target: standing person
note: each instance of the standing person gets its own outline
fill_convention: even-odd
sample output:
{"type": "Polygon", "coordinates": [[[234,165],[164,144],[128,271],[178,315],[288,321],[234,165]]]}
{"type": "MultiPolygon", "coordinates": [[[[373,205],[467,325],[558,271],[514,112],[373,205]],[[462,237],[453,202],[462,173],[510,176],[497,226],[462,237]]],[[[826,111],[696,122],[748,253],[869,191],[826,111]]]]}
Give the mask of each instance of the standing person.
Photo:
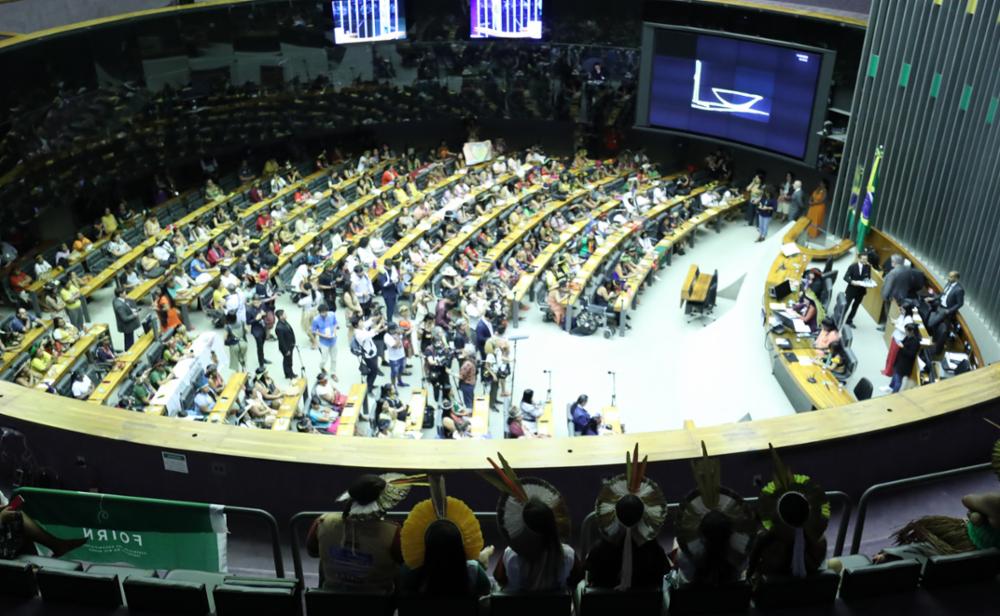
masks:
{"type": "Polygon", "coordinates": [[[302,284],[301,289],[301,293],[297,301],[297,305],[301,308],[301,316],[300,325],[307,334],[310,341],[310,347],[315,350],[318,346],[316,335],[312,331],[312,322],[318,314],[318,307],[322,302],[322,295],[307,281],[302,284]]]}
{"type": "Polygon", "coordinates": [[[127,292],[123,286],[119,286],[115,290],[112,306],[114,311],[117,329],[124,337],[124,345],[123,350],[128,350],[134,344],[134,332],[140,325],[139,311],[134,302],[127,297],[127,292]]]}
{"type": "Polygon", "coordinates": [[[373,285],[363,265],[359,264],[354,266],[351,278],[351,289],[358,301],[362,309],[363,314],[367,316],[371,313],[371,304],[374,294],[374,290],[373,285]]]}
{"type": "Polygon", "coordinates": [[[165,285],[161,285],[156,303],[156,308],[162,333],[169,330],[176,329],[183,324],[180,315],[173,298],[165,285]]]}
{"type": "Polygon", "coordinates": [[[249,332],[254,339],[256,344],[258,365],[258,369],[262,369],[265,365],[271,363],[264,356],[264,346],[267,335],[267,331],[265,319],[265,313],[261,306],[260,298],[256,296],[251,298],[250,303],[246,310],[247,325],[249,328],[249,332]]]}
{"type": "Polygon", "coordinates": [[[463,403],[466,409],[472,409],[474,400],[474,393],[476,381],[476,372],[475,351],[470,347],[466,347],[462,352],[462,360],[459,372],[459,389],[462,393],[463,403]]]}
{"type": "Polygon", "coordinates": [[[757,207],[758,226],[759,236],[756,242],[762,242],[766,240],[770,223],[776,207],[776,202],[774,196],[774,189],[768,185],[764,189],[757,207]]]}
{"type": "Polygon", "coordinates": [[[377,277],[379,292],[383,299],[386,309],[386,318],[390,321],[394,319],[400,288],[400,277],[398,268],[393,260],[386,265],[380,267],[377,277]]]}
{"type": "Polygon", "coordinates": [[[292,362],[296,341],[293,329],[287,320],[287,315],[283,309],[276,310],[276,314],[277,322],[275,328],[279,351],[282,356],[282,363],[285,379],[294,379],[296,375],[293,370],[292,362]]]}
{"type": "Polygon", "coordinates": [[[245,330],[241,325],[237,323],[237,317],[235,313],[227,313],[225,316],[225,333],[224,344],[229,350],[230,358],[229,365],[231,369],[246,372],[246,359],[247,345],[245,337],[245,330]]]}
{"type": "Polygon", "coordinates": [[[777,198],[777,215],[782,222],[789,218],[792,195],[794,191],[793,185],[795,180],[794,175],[791,171],[786,172],[784,180],[780,186],[777,198]]]}
{"type": "Polygon", "coordinates": [[[366,383],[366,390],[363,402],[363,418],[368,420],[370,429],[374,428],[373,419],[369,412],[368,400],[374,389],[375,383],[379,374],[379,366],[378,351],[374,338],[385,330],[376,326],[373,319],[361,320],[356,318],[354,325],[354,339],[351,345],[353,351],[357,350],[357,355],[360,361],[359,370],[366,383]]]}
{"type": "Polygon", "coordinates": [[[793,188],[789,204],[789,216],[790,220],[795,221],[800,217],[805,209],[804,193],[802,189],[802,182],[799,180],[795,180],[792,186],[793,188]]]}
{"type": "Polygon", "coordinates": [[[809,238],[815,238],[820,235],[822,226],[825,218],[827,207],[826,203],[828,190],[826,180],[821,179],[819,183],[810,196],[810,202],[807,216],[810,220],[808,231],[809,238]]]}
{"type": "Polygon", "coordinates": [[[901,388],[905,378],[910,376],[920,350],[920,338],[919,329],[916,323],[907,323],[905,327],[905,336],[893,364],[893,372],[889,387],[891,393],[897,393],[901,388]]]}
{"type": "Polygon", "coordinates": [[[320,369],[328,372],[332,380],[337,381],[336,372],[336,335],[339,327],[336,316],[327,304],[320,304],[319,309],[319,314],[313,319],[310,330],[314,336],[318,339],[320,355],[320,369]]]}
{"type": "Polygon", "coordinates": [[[846,315],[846,324],[855,328],[853,320],[867,293],[871,279],[871,268],[868,262],[868,257],[866,253],[858,253],[855,263],[848,267],[844,279],[847,283],[846,295],[847,299],[846,315]]]}
{"type": "Polygon", "coordinates": [[[83,306],[83,301],[80,290],[73,281],[68,278],[62,283],[59,293],[61,299],[65,305],[65,311],[72,324],[78,329],[83,330],[85,320],[83,306]]]}
{"type": "Polygon", "coordinates": [[[390,367],[390,382],[396,387],[409,387],[409,385],[403,382],[402,377],[405,366],[406,356],[403,339],[403,335],[399,327],[396,323],[390,322],[387,327],[387,331],[383,338],[385,349],[384,356],[390,367]]]}
{"type": "Polygon", "coordinates": [[[479,353],[481,359],[485,359],[486,353],[486,342],[493,336],[494,326],[488,314],[480,318],[476,325],[475,334],[475,340],[476,348],[479,353]]]}

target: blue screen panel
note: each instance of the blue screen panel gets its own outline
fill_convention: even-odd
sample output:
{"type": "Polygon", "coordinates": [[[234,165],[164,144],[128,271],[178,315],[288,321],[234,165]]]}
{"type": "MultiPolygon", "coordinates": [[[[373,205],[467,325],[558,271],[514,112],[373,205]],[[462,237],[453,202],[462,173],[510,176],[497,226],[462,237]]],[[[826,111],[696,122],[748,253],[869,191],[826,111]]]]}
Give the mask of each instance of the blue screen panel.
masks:
{"type": "Polygon", "coordinates": [[[672,30],[657,32],[652,67],[648,123],[653,126],[707,135],[762,148],[797,158],[803,158],[808,143],[816,90],[823,58],[820,54],[782,46],[702,34],[672,30]]]}
{"type": "Polygon", "coordinates": [[[337,44],[394,40],[406,38],[406,27],[403,0],[333,0],[332,4],[334,25],[334,39],[337,44]]]}
{"type": "Polygon", "coordinates": [[[527,38],[540,39],[542,35],[542,0],[470,0],[470,26],[471,38],[527,38]]]}

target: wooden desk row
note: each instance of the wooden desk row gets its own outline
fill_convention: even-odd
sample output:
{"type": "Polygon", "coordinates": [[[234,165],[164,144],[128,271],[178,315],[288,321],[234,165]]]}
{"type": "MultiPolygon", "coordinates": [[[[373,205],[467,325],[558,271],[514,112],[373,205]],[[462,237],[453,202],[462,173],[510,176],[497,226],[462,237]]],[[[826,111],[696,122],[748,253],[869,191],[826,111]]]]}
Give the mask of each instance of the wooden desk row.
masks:
{"type": "Polygon", "coordinates": [[[352,385],[347,395],[347,400],[341,413],[336,437],[352,437],[356,435],[357,425],[362,408],[364,399],[367,393],[367,387],[363,382],[352,385]]]}
{"type": "Polygon", "coordinates": [[[93,347],[108,330],[108,326],[102,323],[92,325],[82,333],[76,342],[75,342],[57,358],[53,360],[52,364],[41,379],[39,383],[35,385],[35,389],[45,392],[48,384],[55,386],[71,369],[79,361],[86,358],[87,351],[93,347]]]}
{"type": "Polygon", "coordinates": [[[106,404],[117,389],[129,375],[137,363],[145,354],[147,350],[151,347],[158,330],[155,328],[136,339],[131,347],[116,357],[113,368],[107,373],[91,394],[88,401],[98,404],[106,404]]]}
{"type": "Polygon", "coordinates": [[[778,335],[771,332],[769,322],[773,312],[772,303],[778,305],[796,297],[802,277],[812,259],[809,254],[799,253],[788,257],[781,253],[775,260],[767,276],[763,299],[766,333],[772,353],[773,368],[776,377],[789,398],[796,412],[828,408],[850,404],[855,401],[853,394],[842,386],[836,378],[822,366],[822,353],[814,350],[812,337],[798,337],[794,331],[778,335]],[[769,290],[787,280],[791,283],[792,291],[787,296],[771,298],[769,290]],[[786,339],[790,348],[780,349],[779,339],[786,339]]]}
{"type": "Polygon", "coordinates": [[[282,397],[275,421],[272,425],[271,429],[276,431],[289,430],[291,426],[291,423],[301,406],[304,393],[306,389],[306,380],[302,377],[298,377],[287,387],[282,397]]]}
{"type": "Polygon", "coordinates": [[[505,203],[495,205],[491,210],[480,216],[476,220],[466,224],[451,238],[446,242],[436,254],[431,256],[423,267],[413,275],[408,291],[415,294],[431,281],[439,268],[452,257],[459,247],[467,242],[489,224],[498,219],[501,215],[519,205],[522,201],[535,195],[542,189],[538,186],[533,186],[505,203]]]}
{"type": "MultiPolygon", "coordinates": [[[[494,265],[529,233],[535,229],[557,211],[582,198],[586,195],[586,191],[581,189],[574,192],[562,200],[551,201],[530,218],[524,220],[517,228],[511,229],[507,236],[499,240],[480,260],[468,278],[473,283],[478,282],[494,265]]],[[[623,178],[620,174],[603,178],[594,183],[594,187],[601,187],[623,178]]]]}
{"type": "Polygon", "coordinates": [[[230,377],[222,391],[217,397],[216,402],[212,410],[207,419],[208,423],[225,423],[230,412],[235,406],[243,394],[245,385],[248,378],[248,374],[244,372],[235,372],[230,377]]]}
{"type": "Polygon", "coordinates": [[[29,329],[24,333],[20,341],[17,345],[9,346],[0,358],[0,371],[4,371],[13,365],[19,356],[29,350],[31,346],[41,339],[43,335],[50,332],[52,328],[52,321],[43,319],[40,327],[36,326],[29,329]]]}

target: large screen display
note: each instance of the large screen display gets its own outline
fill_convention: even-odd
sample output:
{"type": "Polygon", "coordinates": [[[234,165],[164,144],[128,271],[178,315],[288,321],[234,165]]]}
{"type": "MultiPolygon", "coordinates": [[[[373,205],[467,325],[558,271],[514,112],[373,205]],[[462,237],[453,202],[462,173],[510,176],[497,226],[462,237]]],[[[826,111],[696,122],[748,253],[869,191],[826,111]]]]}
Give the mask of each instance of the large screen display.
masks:
{"type": "Polygon", "coordinates": [[[470,0],[470,30],[472,38],[529,38],[540,39],[542,34],[542,0],[470,0]]]}
{"type": "Polygon", "coordinates": [[[332,4],[334,25],[334,39],[336,44],[342,44],[403,39],[407,36],[403,4],[404,0],[333,0],[332,4]]]}
{"type": "MultiPolygon", "coordinates": [[[[654,32],[650,59],[646,71],[648,81],[648,114],[638,118],[650,126],[705,135],[756,147],[798,159],[806,158],[815,124],[817,93],[826,54],[821,51],[673,28],[650,28],[654,32]]],[[[825,82],[823,98],[828,86],[825,82]]]]}

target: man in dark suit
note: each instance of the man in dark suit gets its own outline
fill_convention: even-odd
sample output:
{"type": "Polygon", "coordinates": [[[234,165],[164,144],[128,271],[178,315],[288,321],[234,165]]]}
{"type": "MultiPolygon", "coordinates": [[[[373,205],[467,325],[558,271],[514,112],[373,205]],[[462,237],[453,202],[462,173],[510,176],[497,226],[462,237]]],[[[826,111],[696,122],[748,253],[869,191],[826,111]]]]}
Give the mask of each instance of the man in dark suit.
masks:
{"type": "Polygon", "coordinates": [[[124,286],[118,286],[115,291],[115,297],[113,300],[113,308],[117,329],[124,335],[124,350],[128,350],[134,344],[134,332],[140,325],[140,320],[138,308],[133,300],[127,298],[127,293],[124,286]]]}
{"type": "Polygon", "coordinates": [[[278,309],[275,314],[277,318],[275,329],[279,350],[282,356],[282,363],[285,379],[292,379],[296,377],[292,364],[292,356],[296,343],[294,331],[287,321],[287,317],[284,310],[278,309]]]}
{"type": "Polygon", "coordinates": [[[904,298],[909,299],[919,299],[927,284],[927,280],[922,271],[913,266],[909,260],[904,260],[904,275],[901,277],[904,285],[904,298]]]}
{"type": "Polygon", "coordinates": [[[493,336],[493,325],[490,319],[491,315],[487,315],[480,318],[477,324],[476,329],[475,344],[481,358],[485,361],[486,355],[485,348],[486,342],[493,336]]]}
{"type": "Polygon", "coordinates": [[[956,271],[950,271],[948,275],[948,281],[938,298],[931,303],[937,305],[927,320],[927,327],[935,343],[934,354],[938,356],[944,348],[952,322],[954,321],[955,315],[964,304],[964,289],[959,282],[960,274],[956,271]]]}
{"type": "Polygon", "coordinates": [[[845,294],[847,298],[846,315],[846,324],[855,327],[853,320],[866,295],[871,278],[871,268],[869,264],[867,254],[859,253],[855,262],[846,271],[844,279],[847,283],[845,294]]]}
{"type": "Polygon", "coordinates": [[[264,346],[266,339],[267,333],[265,321],[265,313],[261,306],[260,298],[256,295],[251,298],[250,303],[246,308],[246,320],[249,331],[256,343],[258,366],[260,369],[271,362],[264,357],[264,346]]]}

